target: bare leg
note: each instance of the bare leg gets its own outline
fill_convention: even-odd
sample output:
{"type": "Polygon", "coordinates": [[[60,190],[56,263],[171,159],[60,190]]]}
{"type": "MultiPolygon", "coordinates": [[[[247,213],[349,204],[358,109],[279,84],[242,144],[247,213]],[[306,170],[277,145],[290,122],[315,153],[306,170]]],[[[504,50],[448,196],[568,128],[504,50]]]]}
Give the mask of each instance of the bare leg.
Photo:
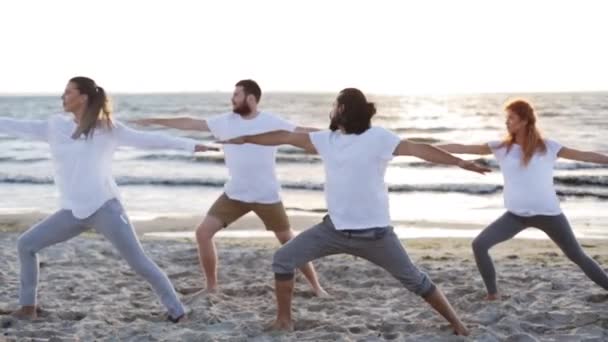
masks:
{"type": "Polygon", "coordinates": [[[469,332],[439,288],[436,288],[432,293],[423,298],[428,303],[449,322],[457,335],[468,336],[469,332]]]}
{"type": "Polygon", "coordinates": [[[402,283],[408,290],[421,296],[439,313],[450,323],[456,334],[463,335],[468,335],[468,331],[448,301],[442,293],[432,282],[428,275],[422,272],[413,264],[401,242],[393,231],[390,231],[380,240],[371,241],[367,240],[359,240],[355,239],[351,241],[352,250],[349,253],[363,258],[383,268],[402,283]]]}
{"type": "Polygon", "coordinates": [[[315,226],[304,231],[277,250],[273,258],[273,263],[272,267],[275,274],[275,288],[277,304],[277,316],[275,320],[268,328],[274,330],[293,330],[293,325],[292,314],[291,309],[294,284],[294,273],[295,269],[313,260],[326,256],[340,253],[343,249],[343,238],[341,239],[337,233],[331,233],[332,228],[325,221],[315,226]]]}
{"type": "Polygon", "coordinates": [[[215,292],[218,286],[217,282],[217,267],[218,259],[215,244],[213,240],[214,235],[223,228],[223,223],[217,218],[210,216],[206,216],[203,221],[196,230],[196,238],[199,256],[199,261],[205,275],[207,292],[215,292]]]}
{"type": "MultiPolygon", "coordinates": [[[[302,272],[312,288],[316,296],[321,297],[325,297],[329,294],[322,288],[320,284],[316,273],[314,267],[310,261],[299,268],[302,272]]],[[[280,243],[283,245],[293,238],[294,236],[293,230],[289,229],[283,231],[275,232],[275,234],[280,243]]]]}
{"type": "Polygon", "coordinates": [[[267,327],[267,330],[294,331],[294,324],[291,313],[291,308],[294,284],[294,279],[281,280],[276,278],[275,283],[275,289],[277,304],[277,315],[276,320],[267,327]]]}

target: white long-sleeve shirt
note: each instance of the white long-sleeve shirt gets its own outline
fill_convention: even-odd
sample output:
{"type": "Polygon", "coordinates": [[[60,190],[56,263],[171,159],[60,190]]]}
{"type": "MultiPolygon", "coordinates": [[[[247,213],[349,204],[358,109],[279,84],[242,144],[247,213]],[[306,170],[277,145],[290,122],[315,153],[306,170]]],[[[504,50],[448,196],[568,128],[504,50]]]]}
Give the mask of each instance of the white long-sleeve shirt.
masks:
{"type": "Polygon", "coordinates": [[[72,139],[72,135],[76,128],[76,124],[72,118],[64,114],[52,115],[46,120],[25,120],[9,118],[0,118],[0,133],[25,138],[49,142],[54,168],[54,179],[59,191],[61,208],[71,210],[74,216],[78,218],[86,218],[96,212],[105,202],[113,198],[120,199],[120,194],[112,174],[112,161],[115,150],[120,146],[129,146],[147,149],[180,149],[194,152],[196,141],[191,139],[172,137],[164,134],[138,131],[131,129],[119,122],[114,121],[112,129],[102,128],[95,129],[94,135],[88,138],[72,139]]]}

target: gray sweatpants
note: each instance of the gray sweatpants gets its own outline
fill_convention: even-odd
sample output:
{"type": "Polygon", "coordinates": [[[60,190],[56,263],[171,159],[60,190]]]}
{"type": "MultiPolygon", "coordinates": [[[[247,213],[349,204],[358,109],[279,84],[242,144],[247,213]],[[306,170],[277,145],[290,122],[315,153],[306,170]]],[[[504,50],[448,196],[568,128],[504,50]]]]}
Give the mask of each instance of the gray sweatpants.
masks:
{"type": "Polygon", "coordinates": [[[488,252],[490,248],[499,243],[510,239],[523,230],[529,227],[534,227],[540,229],[552,239],[570,260],[577,264],[589,278],[604,289],[608,290],[608,276],[598,264],[584,252],[574,236],[572,229],[566,217],[562,214],[554,216],[539,215],[528,217],[520,216],[507,212],[482,231],[474,240],[472,245],[477,265],[489,294],[497,294],[495,269],[488,252]]]}
{"type": "Polygon", "coordinates": [[[325,256],[337,254],[348,254],[363,258],[381,267],[402,283],[404,287],[418,295],[425,297],[433,293],[435,286],[427,275],[421,271],[413,264],[398,238],[391,227],[385,227],[388,231],[382,237],[376,238],[371,237],[363,238],[355,234],[348,235],[335,229],[329,216],[325,216],[322,222],[304,231],[284,245],[275,253],[272,266],[277,279],[288,279],[293,276],[296,269],[311,261],[325,256]]]}
{"type": "Polygon", "coordinates": [[[20,304],[24,306],[37,305],[36,296],[38,280],[39,266],[37,252],[47,247],[70,239],[89,229],[94,229],[110,241],[135,272],[144,277],[152,287],[171,317],[177,318],[184,313],[184,309],[168,278],[150,258],[145,254],[120,202],[116,198],[108,201],[92,215],[84,219],[75,218],[70,210],[60,210],[31,228],[20,236],[18,240],[18,251],[20,263],[20,304]]]}

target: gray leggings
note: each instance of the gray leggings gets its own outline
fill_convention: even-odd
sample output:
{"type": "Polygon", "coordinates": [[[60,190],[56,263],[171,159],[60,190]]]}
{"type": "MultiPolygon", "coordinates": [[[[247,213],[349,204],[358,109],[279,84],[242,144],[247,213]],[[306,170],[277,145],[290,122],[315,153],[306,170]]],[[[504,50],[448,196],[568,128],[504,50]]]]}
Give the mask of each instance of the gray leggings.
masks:
{"type": "Polygon", "coordinates": [[[567,219],[563,214],[552,216],[538,215],[530,217],[523,217],[507,212],[481,232],[474,240],[472,245],[477,265],[489,294],[497,294],[495,269],[488,252],[490,248],[499,243],[510,239],[520,232],[528,227],[534,227],[540,229],[554,241],[569,259],[579,266],[589,278],[604,289],[608,290],[608,276],[599,265],[584,252],[575,237],[567,219]]]}
{"type": "Polygon", "coordinates": [[[38,280],[39,267],[37,252],[44,248],[70,239],[92,228],[109,240],[131,267],[136,272],[147,280],[172,318],[177,318],[184,313],[184,309],[168,278],[145,253],[140,244],[121,204],[118,200],[114,199],[108,201],[92,215],[84,219],[76,219],[70,210],[60,210],[31,228],[20,236],[18,240],[18,251],[20,263],[20,304],[24,306],[36,305],[36,296],[38,280]]]}
{"type": "Polygon", "coordinates": [[[386,227],[386,232],[381,236],[364,238],[361,234],[349,234],[336,230],[329,216],[325,216],[322,222],[304,231],[281,247],[274,255],[272,267],[277,280],[284,280],[292,278],[295,270],[308,262],[325,256],[344,253],[360,257],[369,261],[381,267],[402,283],[404,287],[420,296],[425,297],[432,294],[436,287],[425,273],[420,271],[411,261],[403,246],[391,227],[386,227]]]}

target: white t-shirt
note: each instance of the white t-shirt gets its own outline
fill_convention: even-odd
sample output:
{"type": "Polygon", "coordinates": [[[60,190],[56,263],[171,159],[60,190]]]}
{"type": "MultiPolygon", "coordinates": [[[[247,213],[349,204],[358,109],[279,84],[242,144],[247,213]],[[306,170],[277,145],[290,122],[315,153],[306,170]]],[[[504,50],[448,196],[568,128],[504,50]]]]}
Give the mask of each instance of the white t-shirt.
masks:
{"type": "Polygon", "coordinates": [[[88,217],[98,210],[105,202],[113,198],[120,199],[120,195],[112,174],[112,160],[114,152],[118,146],[130,146],[151,149],[181,149],[194,152],[196,141],[189,139],[172,137],[164,134],[138,131],[131,129],[120,123],[115,121],[113,129],[97,128],[92,137],[75,139],[71,137],[76,128],[76,124],[70,116],[60,114],[51,116],[46,120],[20,120],[9,118],[0,118],[0,133],[49,142],[54,169],[54,179],[59,191],[61,209],[71,210],[76,218],[84,218],[88,217]]]}
{"type": "MultiPolygon", "coordinates": [[[[224,190],[227,196],[232,199],[250,203],[261,203],[268,204],[280,202],[280,185],[277,178],[275,168],[277,146],[264,146],[251,144],[235,145],[224,145],[224,155],[230,178],[225,185],[224,190]]],[[[294,131],[296,126],[272,114],[261,112],[253,119],[244,119],[238,114],[232,112],[213,117],[206,120],[211,133],[220,140],[225,140],[241,136],[259,134],[279,130],[294,131]]]]}
{"type": "Polygon", "coordinates": [[[326,178],[325,183],[325,195],[330,218],[338,230],[351,229],[363,229],[388,226],[392,223],[390,219],[388,190],[384,180],[385,173],[389,162],[393,157],[394,151],[400,142],[400,138],[392,132],[380,127],[372,127],[360,135],[352,134],[343,134],[337,130],[333,132],[328,130],[310,133],[310,139],[324,162],[326,178]]]}
{"type": "Polygon", "coordinates": [[[546,215],[557,215],[561,214],[560,204],[554,188],[553,177],[554,165],[562,145],[552,140],[544,139],[547,149],[546,153],[536,152],[526,167],[522,163],[522,150],[518,144],[513,144],[508,154],[506,146],[500,147],[502,141],[493,141],[488,143],[498,162],[504,178],[504,203],[507,210],[517,215],[523,216],[546,215]]]}

